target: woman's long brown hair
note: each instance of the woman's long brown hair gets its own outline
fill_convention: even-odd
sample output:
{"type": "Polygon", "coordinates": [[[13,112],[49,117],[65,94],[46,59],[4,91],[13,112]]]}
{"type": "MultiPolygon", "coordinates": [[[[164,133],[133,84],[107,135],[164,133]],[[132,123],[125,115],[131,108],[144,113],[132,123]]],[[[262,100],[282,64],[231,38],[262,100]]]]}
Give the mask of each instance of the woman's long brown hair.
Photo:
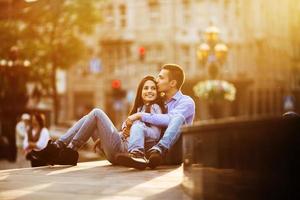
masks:
{"type": "Polygon", "coordinates": [[[38,124],[39,124],[39,129],[37,133],[35,134],[37,135],[33,135],[33,129],[32,124],[28,133],[28,140],[32,142],[37,142],[40,137],[41,131],[45,126],[45,120],[43,115],[39,113],[34,113],[31,117],[31,124],[34,117],[36,119],[38,124]]]}
{"type": "MultiPolygon", "coordinates": [[[[129,111],[129,115],[136,113],[138,108],[144,105],[144,103],[142,97],[142,92],[145,82],[149,80],[154,82],[157,88],[157,84],[154,77],[152,76],[145,76],[140,82],[138,86],[136,94],[134,103],[132,108],[130,112],[129,111]]],[[[157,98],[152,102],[149,104],[151,105],[155,103],[159,105],[162,111],[162,113],[166,113],[166,108],[165,110],[164,102],[162,98],[158,92],[157,94],[157,98]]],[[[146,109],[146,112],[150,113],[150,110],[146,109]]]]}

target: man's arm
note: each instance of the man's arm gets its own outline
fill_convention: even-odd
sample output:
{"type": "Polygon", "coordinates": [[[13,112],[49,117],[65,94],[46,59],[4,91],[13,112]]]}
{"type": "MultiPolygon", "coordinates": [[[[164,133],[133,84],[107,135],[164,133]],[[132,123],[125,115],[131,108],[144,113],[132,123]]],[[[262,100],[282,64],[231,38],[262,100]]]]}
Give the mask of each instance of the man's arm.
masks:
{"type": "Polygon", "coordinates": [[[142,121],[155,125],[162,126],[168,126],[169,123],[172,116],[178,114],[183,115],[185,119],[186,119],[191,116],[194,115],[195,111],[195,106],[194,101],[190,98],[186,98],[188,99],[185,99],[181,102],[174,108],[171,110],[166,114],[155,114],[143,113],[139,113],[140,116],[139,116],[142,121]]]}
{"type": "Polygon", "coordinates": [[[165,126],[165,123],[161,123],[161,121],[166,122],[164,121],[169,121],[169,117],[168,114],[162,114],[162,111],[158,104],[153,104],[151,108],[151,113],[139,112],[133,114],[129,116],[128,117],[127,119],[133,122],[137,120],[141,120],[141,121],[146,122],[142,120],[142,117],[144,114],[147,115],[152,116],[158,119],[154,119],[154,121],[160,121],[156,123],[147,122],[149,123],[155,125],[161,126],[165,126]]]}
{"type": "Polygon", "coordinates": [[[144,113],[140,113],[140,119],[141,121],[149,123],[154,125],[161,126],[168,126],[170,119],[170,115],[168,114],[158,114],[144,113]]]}

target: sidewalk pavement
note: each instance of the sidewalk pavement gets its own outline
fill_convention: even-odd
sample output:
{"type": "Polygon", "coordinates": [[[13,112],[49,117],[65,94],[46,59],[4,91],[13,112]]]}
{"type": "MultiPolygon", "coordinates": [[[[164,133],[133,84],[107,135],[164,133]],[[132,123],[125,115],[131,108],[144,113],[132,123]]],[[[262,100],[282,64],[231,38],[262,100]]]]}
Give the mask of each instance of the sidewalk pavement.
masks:
{"type": "Polygon", "coordinates": [[[0,170],[0,200],[17,199],[19,200],[24,199],[63,200],[67,199],[78,200],[84,199],[101,200],[105,199],[109,200],[113,199],[128,200],[138,200],[142,199],[147,200],[167,199],[178,200],[189,200],[191,199],[183,190],[181,186],[183,175],[183,169],[182,165],[170,166],[162,166],[154,170],[138,170],[120,166],[112,165],[107,161],[96,161],[92,162],[82,162],[75,166],[51,166],[23,169],[0,170]]]}
{"type": "MultiPolygon", "coordinates": [[[[90,139],[85,146],[84,146],[78,151],[79,153],[79,162],[92,161],[101,160],[106,159],[99,153],[94,153],[92,149],[93,145],[93,141],[90,139]]],[[[12,162],[5,160],[0,160],[0,170],[6,169],[21,168],[26,168],[30,167],[30,163],[29,161],[25,159],[25,157],[24,153],[22,149],[18,149],[18,152],[16,162],[12,162]]],[[[51,126],[49,129],[50,133],[50,137],[55,140],[57,139],[67,131],[67,127],[55,126],[51,126]]]]}

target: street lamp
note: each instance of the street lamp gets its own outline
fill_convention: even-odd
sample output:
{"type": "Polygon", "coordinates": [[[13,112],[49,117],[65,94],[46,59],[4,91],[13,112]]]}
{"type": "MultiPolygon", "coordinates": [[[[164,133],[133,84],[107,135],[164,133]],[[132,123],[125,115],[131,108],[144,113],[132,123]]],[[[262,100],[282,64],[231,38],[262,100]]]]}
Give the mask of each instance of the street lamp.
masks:
{"type": "Polygon", "coordinates": [[[24,60],[21,64],[18,60],[18,62],[15,62],[12,60],[1,59],[0,62],[0,66],[4,67],[9,66],[7,67],[12,67],[18,65],[22,64],[21,65],[21,66],[28,67],[32,66],[31,65],[31,62],[28,60],[24,60]]]}
{"type": "Polygon", "coordinates": [[[219,69],[224,63],[226,59],[228,50],[228,47],[223,43],[219,40],[219,29],[215,26],[211,25],[205,30],[204,37],[205,41],[199,45],[199,46],[197,50],[197,55],[199,62],[203,65],[208,68],[208,73],[209,77],[213,79],[217,78],[217,77],[219,73],[219,69]]]}
{"type": "Polygon", "coordinates": [[[205,30],[204,37],[204,42],[200,44],[197,50],[197,56],[200,63],[206,68],[208,75],[208,80],[198,82],[193,88],[195,95],[201,99],[207,102],[208,108],[210,113],[210,117],[214,118],[218,118],[223,117],[224,100],[229,101],[234,101],[235,99],[236,90],[234,85],[224,80],[218,80],[219,73],[221,66],[225,63],[227,56],[228,48],[225,44],[220,41],[219,36],[219,29],[215,26],[211,25],[205,30]]]}
{"type": "Polygon", "coordinates": [[[30,61],[26,59],[24,60],[19,60],[19,51],[18,47],[14,46],[10,48],[10,54],[9,59],[0,59],[0,66],[3,67],[30,67],[31,63],[30,61]]]}
{"type": "Polygon", "coordinates": [[[206,41],[207,41],[212,44],[214,44],[218,41],[219,37],[219,30],[216,26],[210,25],[207,29],[206,27],[205,33],[205,37],[206,41]]]}

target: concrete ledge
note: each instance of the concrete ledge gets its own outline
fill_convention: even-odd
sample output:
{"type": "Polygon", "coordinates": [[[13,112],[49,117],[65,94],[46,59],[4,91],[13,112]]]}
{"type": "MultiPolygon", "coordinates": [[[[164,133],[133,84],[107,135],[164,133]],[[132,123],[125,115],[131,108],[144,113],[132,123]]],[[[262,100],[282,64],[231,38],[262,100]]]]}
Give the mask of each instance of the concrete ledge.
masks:
{"type": "Polygon", "coordinates": [[[296,183],[299,178],[300,131],[300,123],[299,119],[284,119],[277,117],[262,117],[258,118],[236,118],[226,119],[197,123],[193,126],[183,128],[183,155],[184,177],[183,186],[190,195],[197,199],[230,199],[234,200],[245,199],[259,199],[263,200],[268,199],[299,199],[299,189],[296,183]]]}

